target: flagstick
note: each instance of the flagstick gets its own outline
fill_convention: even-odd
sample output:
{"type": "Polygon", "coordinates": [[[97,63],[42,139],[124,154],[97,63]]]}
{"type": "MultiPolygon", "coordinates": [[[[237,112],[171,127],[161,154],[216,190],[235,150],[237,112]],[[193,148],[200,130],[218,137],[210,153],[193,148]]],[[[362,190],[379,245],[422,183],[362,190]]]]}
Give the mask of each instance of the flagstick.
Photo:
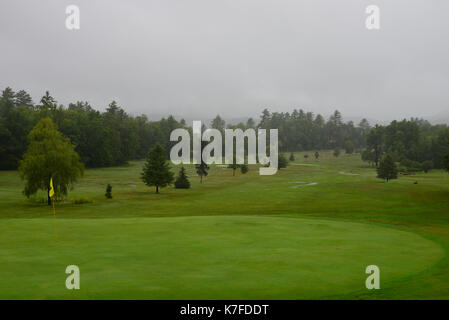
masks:
{"type": "Polygon", "coordinates": [[[53,209],[54,223],[54,233],[55,241],[59,240],[58,239],[57,237],[56,226],[56,217],[55,212],[54,197],[51,197],[52,205],[53,209]]]}

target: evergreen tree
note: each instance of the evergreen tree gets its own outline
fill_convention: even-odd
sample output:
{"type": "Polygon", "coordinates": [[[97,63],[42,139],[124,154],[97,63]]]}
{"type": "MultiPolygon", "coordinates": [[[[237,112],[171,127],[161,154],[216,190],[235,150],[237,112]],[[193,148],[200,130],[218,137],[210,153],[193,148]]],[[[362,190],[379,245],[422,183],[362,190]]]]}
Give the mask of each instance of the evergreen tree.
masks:
{"type": "Polygon", "coordinates": [[[196,164],[195,166],[197,174],[200,176],[200,183],[202,183],[203,177],[208,175],[209,166],[202,160],[201,159],[201,164],[196,164]]]}
{"type": "Polygon", "coordinates": [[[57,101],[50,95],[49,91],[46,91],[45,95],[41,98],[41,104],[40,108],[42,112],[50,111],[53,112],[57,109],[57,101]]]}
{"type": "Polygon", "coordinates": [[[158,143],[150,150],[147,159],[142,171],[141,176],[142,181],[148,186],[156,186],[156,193],[159,193],[159,189],[167,186],[172,183],[174,178],[167,160],[164,148],[158,143]]]}
{"type": "Polygon", "coordinates": [[[377,167],[384,150],[384,128],[380,126],[376,125],[374,128],[369,131],[366,137],[367,151],[372,152],[375,165],[377,167]]]}
{"type": "Polygon", "coordinates": [[[211,128],[219,130],[223,135],[225,128],[225,122],[218,114],[211,122],[211,128]]]}
{"type": "Polygon", "coordinates": [[[427,161],[422,162],[421,166],[423,171],[426,173],[433,168],[433,162],[429,160],[425,160],[427,161]]]}
{"type": "Polygon", "coordinates": [[[20,159],[23,159],[23,156],[28,146],[28,141],[27,136],[35,125],[37,119],[31,110],[23,106],[15,107],[13,101],[0,98],[0,169],[17,169],[20,159]]]}
{"type": "Polygon", "coordinates": [[[250,119],[249,117],[246,123],[246,128],[255,128],[256,125],[254,119],[250,117],[250,119]]]}
{"type": "Polygon", "coordinates": [[[316,160],[318,160],[320,155],[318,151],[317,150],[314,154],[316,160]]]}
{"type": "Polygon", "coordinates": [[[338,157],[340,154],[341,153],[340,148],[338,148],[338,147],[334,149],[333,155],[336,157],[338,157]]]}
{"type": "Polygon", "coordinates": [[[190,183],[187,176],[185,172],[185,168],[182,166],[179,172],[179,175],[176,180],[174,184],[175,184],[175,188],[182,189],[186,189],[190,188],[190,183]]]}
{"type": "Polygon", "coordinates": [[[106,191],[105,196],[107,199],[111,199],[112,197],[112,187],[109,183],[106,188],[106,191]]]}
{"type": "Polygon", "coordinates": [[[10,87],[6,87],[2,92],[2,99],[3,99],[7,101],[14,102],[15,93],[14,92],[10,87]]]}
{"type": "Polygon", "coordinates": [[[241,168],[241,173],[244,174],[246,174],[249,170],[249,169],[248,165],[244,164],[242,166],[241,164],[240,170],[241,168]]]}
{"type": "Polygon", "coordinates": [[[232,163],[228,165],[228,169],[229,168],[233,170],[233,176],[235,176],[235,173],[237,169],[241,167],[241,165],[237,164],[235,153],[233,157],[233,161],[232,163]]]}
{"type": "Polygon", "coordinates": [[[24,106],[28,108],[32,108],[34,105],[31,97],[26,91],[22,90],[19,90],[15,95],[15,105],[18,106],[24,106]]]}
{"type": "Polygon", "coordinates": [[[443,163],[446,170],[449,172],[449,153],[445,155],[443,159],[443,163]]]}
{"type": "Polygon", "coordinates": [[[289,160],[291,162],[295,161],[295,157],[293,153],[293,151],[290,155],[289,160]]]}
{"type": "Polygon", "coordinates": [[[345,142],[345,153],[348,154],[352,154],[354,151],[354,144],[350,141],[349,140],[345,142]]]}
{"type": "Polygon", "coordinates": [[[392,157],[388,154],[380,161],[377,171],[378,175],[377,176],[378,178],[385,179],[387,182],[392,179],[397,179],[398,171],[397,167],[392,157]]]}
{"type": "Polygon", "coordinates": [[[361,155],[362,161],[366,161],[371,167],[375,162],[375,153],[373,151],[365,150],[364,150],[361,155]]]}
{"type": "MultiPolygon", "coordinates": [[[[24,194],[28,197],[34,194],[40,189],[49,192],[50,188],[50,180],[52,178],[56,196],[66,195],[69,187],[83,174],[84,168],[83,164],[80,162],[79,155],[75,152],[74,147],[67,138],[63,137],[61,133],[57,130],[56,126],[50,118],[42,118],[29,134],[29,147],[24,155],[24,159],[20,161],[19,170],[22,178],[26,181],[24,190],[24,194]]],[[[52,203],[48,194],[48,205],[52,203]]]]}
{"type": "Polygon", "coordinates": [[[279,153],[278,158],[278,169],[285,168],[287,167],[288,162],[285,156],[283,155],[285,154],[279,153]]]}

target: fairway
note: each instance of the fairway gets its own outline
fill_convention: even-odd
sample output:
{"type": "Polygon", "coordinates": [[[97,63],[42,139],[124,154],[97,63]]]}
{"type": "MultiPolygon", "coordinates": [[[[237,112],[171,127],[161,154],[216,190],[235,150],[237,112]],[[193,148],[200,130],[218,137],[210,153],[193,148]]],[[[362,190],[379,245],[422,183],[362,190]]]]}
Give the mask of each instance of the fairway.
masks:
{"type": "Polygon", "coordinates": [[[438,245],[415,234],[398,230],[355,223],[292,218],[219,216],[215,217],[180,217],[176,218],[79,220],[69,219],[58,221],[59,241],[55,244],[51,223],[48,219],[30,220],[5,220],[0,227],[2,288],[0,298],[40,298],[51,299],[66,298],[115,299],[124,298],[150,299],[277,299],[320,298],[363,290],[366,265],[377,264],[382,269],[382,281],[386,284],[428,269],[443,256],[443,251],[438,245]],[[69,291],[64,288],[65,266],[76,263],[82,271],[82,291],[69,291]],[[8,245],[8,239],[17,239],[13,248],[8,245]]]}
{"type": "MultiPolygon", "coordinates": [[[[45,204],[45,193],[27,200],[21,193],[23,185],[16,171],[0,171],[0,298],[37,299],[319,299],[449,298],[448,248],[449,238],[449,179],[447,173],[437,171],[402,177],[387,184],[375,177],[375,171],[361,162],[359,155],[343,156],[337,159],[329,152],[322,151],[320,161],[296,161],[273,176],[260,176],[256,167],[251,167],[249,174],[232,176],[232,170],[221,166],[212,166],[209,175],[201,184],[192,166],[186,167],[193,188],[186,190],[164,188],[159,195],[139,180],[142,162],[136,161],[127,166],[88,170],[66,200],[56,204],[56,221],[58,241],[54,241],[52,209],[45,204]],[[65,289],[65,268],[69,265],[79,265],[81,274],[81,290],[65,289]],[[369,265],[377,265],[381,272],[380,290],[367,290],[365,268],[369,265]],[[111,200],[104,198],[104,189],[109,182],[113,187],[111,200]]],[[[302,159],[302,153],[296,153],[296,159],[302,159]]]]}

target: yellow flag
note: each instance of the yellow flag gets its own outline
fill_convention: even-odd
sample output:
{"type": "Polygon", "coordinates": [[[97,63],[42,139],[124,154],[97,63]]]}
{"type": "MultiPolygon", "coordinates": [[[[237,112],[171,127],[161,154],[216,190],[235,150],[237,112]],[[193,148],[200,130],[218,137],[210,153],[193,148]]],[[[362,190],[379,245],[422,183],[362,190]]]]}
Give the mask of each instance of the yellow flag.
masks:
{"type": "Polygon", "coordinates": [[[50,185],[49,196],[52,197],[53,197],[55,192],[54,191],[53,182],[51,177],[50,181],[50,185]]]}

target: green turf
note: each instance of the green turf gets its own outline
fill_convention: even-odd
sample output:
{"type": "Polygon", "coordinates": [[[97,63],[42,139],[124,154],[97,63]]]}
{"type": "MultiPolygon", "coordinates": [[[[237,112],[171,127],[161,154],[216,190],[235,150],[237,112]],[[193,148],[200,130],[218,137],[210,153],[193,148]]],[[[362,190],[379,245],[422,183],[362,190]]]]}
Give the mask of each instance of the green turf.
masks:
{"type": "Polygon", "coordinates": [[[260,176],[254,166],[247,175],[232,176],[232,170],[214,165],[202,185],[191,166],[187,167],[193,184],[190,190],[163,189],[159,195],[138,180],[142,162],[134,162],[125,167],[87,170],[85,176],[70,193],[67,201],[56,205],[58,241],[54,242],[52,210],[42,203],[43,193],[29,200],[21,196],[22,183],[16,171],[0,172],[0,298],[273,298],[403,298],[408,299],[449,298],[449,175],[442,171],[403,177],[387,183],[375,178],[375,171],[359,160],[359,155],[333,157],[330,152],[321,152],[320,161],[302,159],[303,153],[295,153],[297,161],[274,176],[260,176]],[[377,264],[381,270],[381,290],[366,291],[364,268],[369,264],[377,264]],[[81,267],[81,291],[65,290],[65,266],[75,264],[81,267]],[[103,194],[108,183],[113,186],[113,200],[107,200],[103,194]],[[70,201],[82,197],[93,202],[75,205],[70,201]]]}

